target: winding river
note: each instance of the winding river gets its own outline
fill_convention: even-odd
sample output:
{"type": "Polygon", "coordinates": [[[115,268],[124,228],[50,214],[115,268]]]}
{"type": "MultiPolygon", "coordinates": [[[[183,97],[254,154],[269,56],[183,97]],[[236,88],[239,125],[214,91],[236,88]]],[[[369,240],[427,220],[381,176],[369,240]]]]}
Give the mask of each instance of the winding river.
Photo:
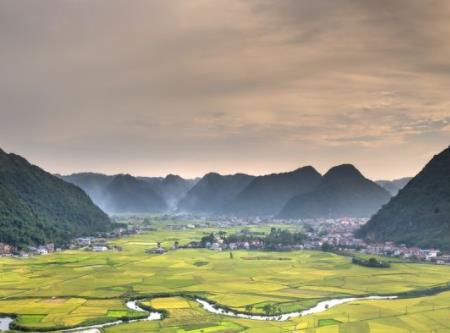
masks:
{"type": "Polygon", "coordinates": [[[369,297],[353,298],[348,298],[334,299],[320,302],[313,307],[309,309],[302,311],[294,312],[278,315],[251,315],[232,311],[221,308],[212,303],[209,302],[202,299],[196,299],[197,302],[202,305],[203,309],[209,312],[221,315],[229,316],[248,319],[259,320],[285,321],[294,318],[322,312],[334,306],[354,301],[363,300],[371,300],[392,299],[396,299],[398,296],[367,296],[369,297]]]}
{"type": "MultiPolygon", "coordinates": [[[[64,330],[64,332],[92,332],[92,329],[97,329],[110,326],[121,324],[126,321],[120,320],[116,321],[110,322],[102,324],[74,328],[72,329],[64,330]]],[[[159,312],[150,312],[148,317],[141,319],[129,320],[125,323],[131,323],[141,321],[148,321],[159,320],[162,318],[162,314],[159,312]]],[[[138,300],[128,301],[126,304],[127,307],[132,310],[141,312],[145,312],[147,311],[138,306],[138,300]]]]}
{"type": "MultiPolygon", "coordinates": [[[[334,306],[354,301],[365,300],[397,299],[397,296],[367,296],[369,297],[351,298],[346,298],[334,299],[320,302],[310,309],[278,315],[253,315],[235,312],[233,311],[224,309],[214,304],[202,299],[196,299],[203,309],[211,313],[227,316],[256,320],[260,320],[285,321],[294,318],[322,312],[334,306]]],[[[98,329],[105,327],[121,324],[126,322],[122,320],[118,320],[112,322],[64,330],[64,332],[93,333],[101,332],[98,329]]],[[[162,313],[158,312],[150,312],[146,318],[126,321],[128,323],[131,323],[141,321],[147,321],[162,320],[162,313]]],[[[0,317],[0,331],[8,331],[14,319],[11,317],[0,317]]],[[[139,307],[137,299],[126,303],[127,308],[140,312],[145,312],[147,311],[139,307]]]]}
{"type": "MultiPolygon", "coordinates": [[[[125,321],[121,320],[115,320],[117,321],[107,322],[107,323],[74,328],[65,330],[62,332],[69,332],[76,333],[74,332],[85,333],[98,333],[100,328],[111,326],[124,323],[125,321]]],[[[127,323],[131,323],[141,321],[149,321],[160,320],[162,317],[162,313],[158,312],[149,312],[149,314],[146,318],[140,319],[130,320],[126,321],[127,323]]],[[[10,328],[10,326],[14,319],[11,317],[0,317],[0,331],[8,331],[10,328]]],[[[132,310],[140,312],[148,312],[137,305],[138,301],[136,300],[126,302],[126,307],[132,310]]]]}

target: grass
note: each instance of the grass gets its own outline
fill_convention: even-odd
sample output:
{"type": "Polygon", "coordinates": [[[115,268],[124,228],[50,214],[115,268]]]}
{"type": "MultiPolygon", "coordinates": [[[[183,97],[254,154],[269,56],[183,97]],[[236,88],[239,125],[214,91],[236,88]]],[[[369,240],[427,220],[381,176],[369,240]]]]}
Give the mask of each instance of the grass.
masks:
{"type": "Polygon", "coordinates": [[[333,319],[319,319],[318,322],[318,326],[321,327],[331,325],[337,325],[341,323],[340,321],[333,319]]]}
{"type": "Polygon", "coordinates": [[[46,314],[23,314],[19,316],[17,322],[23,325],[32,324],[36,324],[41,322],[44,317],[46,317],[46,314]]]}
{"type": "MultiPolygon", "coordinates": [[[[450,266],[393,262],[388,270],[376,270],[351,264],[350,259],[335,254],[311,251],[283,252],[283,254],[258,251],[233,251],[233,260],[226,251],[222,253],[201,249],[186,249],[169,252],[163,255],[148,255],[144,251],[159,241],[169,249],[177,239],[182,245],[210,233],[212,229],[174,231],[160,230],[117,240],[123,251],[98,253],[79,251],[67,251],[46,256],[26,258],[0,258],[0,313],[14,313],[18,315],[17,322],[23,326],[45,328],[71,326],[94,320],[111,320],[125,316],[131,317],[143,314],[126,309],[124,302],[130,297],[146,298],[151,307],[168,310],[168,317],[161,322],[138,322],[107,328],[105,332],[161,332],[165,333],[206,332],[341,332],[363,331],[374,332],[415,332],[436,330],[449,333],[450,293],[446,292],[431,296],[424,296],[397,300],[356,302],[334,307],[321,314],[298,318],[285,322],[261,322],[213,315],[205,312],[191,299],[178,296],[193,293],[238,311],[247,312],[250,305],[252,313],[262,313],[265,304],[275,304],[281,312],[291,312],[308,308],[322,300],[338,297],[361,296],[372,294],[395,294],[420,291],[450,282],[450,266]],[[162,294],[173,295],[167,298],[151,297],[162,294]]],[[[270,230],[269,226],[257,230],[270,230]]]]}

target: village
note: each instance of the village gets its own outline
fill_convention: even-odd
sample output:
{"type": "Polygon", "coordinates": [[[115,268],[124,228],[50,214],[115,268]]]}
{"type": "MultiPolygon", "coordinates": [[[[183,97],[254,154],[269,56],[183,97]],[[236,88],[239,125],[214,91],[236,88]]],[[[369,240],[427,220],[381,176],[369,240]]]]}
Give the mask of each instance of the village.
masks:
{"type": "MultiPolygon", "coordinates": [[[[111,245],[108,240],[155,230],[154,223],[162,224],[166,230],[177,231],[210,228],[216,228],[220,230],[201,240],[182,245],[175,242],[170,249],[163,248],[159,242],[156,247],[146,250],[150,254],[163,254],[170,250],[174,250],[186,248],[206,248],[216,251],[251,250],[269,250],[280,251],[305,250],[315,250],[330,251],[338,253],[358,253],[370,255],[399,258],[411,261],[450,265],[450,254],[436,249],[427,249],[416,247],[409,247],[404,244],[396,244],[392,242],[377,243],[365,241],[354,236],[355,231],[368,221],[364,218],[318,219],[288,220],[264,217],[231,217],[227,216],[209,217],[186,214],[179,214],[175,215],[162,215],[152,219],[135,216],[134,220],[140,223],[119,224],[112,232],[97,234],[93,236],[76,238],[66,248],[74,250],[83,250],[95,252],[114,251],[123,250],[118,246],[111,245]],[[278,238],[278,243],[272,239],[270,244],[264,241],[264,235],[258,234],[244,234],[253,227],[268,226],[281,230],[287,226],[296,226],[304,236],[296,242],[289,241],[287,244],[283,239],[278,238]],[[242,232],[240,236],[229,239],[229,235],[223,230],[242,226],[242,232]]],[[[8,244],[0,243],[0,256],[13,256],[26,257],[34,255],[45,255],[50,253],[62,251],[61,247],[56,247],[53,243],[37,246],[30,246],[25,250],[20,250],[8,244]]]]}
{"type": "MultiPolygon", "coordinates": [[[[238,227],[248,227],[266,225],[282,226],[289,225],[294,225],[305,230],[306,239],[300,244],[288,245],[279,244],[274,250],[297,250],[301,249],[320,250],[330,250],[336,252],[349,252],[380,256],[400,258],[411,261],[426,262],[450,265],[450,254],[436,249],[430,249],[415,247],[409,247],[404,244],[396,244],[392,242],[377,243],[365,241],[354,236],[355,231],[367,222],[367,218],[316,219],[290,220],[256,217],[235,217],[221,216],[213,218],[208,218],[187,214],[171,217],[172,221],[177,219],[178,223],[165,225],[168,230],[185,230],[210,226],[213,220],[216,227],[224,229],[238,227]],[[180,223],[184,221],[201,221],[196,223],[180,223]]],[[[234,250],[264,249],[265,245],[261,240],[240,241],[228,243],[224,241],[219,232],[214,239],[208,242],[204,247],[217,251],[234,250]]],[[[201,242],[191,242],[187,247],[201,247],[201,242]]]]}

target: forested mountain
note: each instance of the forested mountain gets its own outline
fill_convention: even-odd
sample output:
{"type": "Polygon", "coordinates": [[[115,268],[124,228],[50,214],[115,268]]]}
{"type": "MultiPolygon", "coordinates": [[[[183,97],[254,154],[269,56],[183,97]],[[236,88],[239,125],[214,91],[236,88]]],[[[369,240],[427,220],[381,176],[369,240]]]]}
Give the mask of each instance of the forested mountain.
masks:
{"type": "Polygon", "coordinates": [[[379,180],[375,182],[386,190],[393,196],[397,195],[397,193],[413,178],[411,177],[407,177],[403,178],[390,181],[388,180],[379,180]]]}
{"type": "Polygon", "coordinates": [[[114,177],[112,181],[106,186],[104,193],[104,203],[106,211],[113,213],[154,213],[163,212],[168,208],[163,198],[156,193],[152,188],[151,185],[130,175],[122,175],[122,174],[114,177]]]}
{"type": "Polygon", "coordinates": [[[109,230],[112,226],[108,216],[101,211],[81,189],[60,179],[29,163],[23,157],[13,154],[8,154],[0,149],[0,242],[21,247],[29,245],[37,245],[52,242],[58,245],[62,245],[73,237],[85,235],[91,235],[96,232],[109,230]]]}
{"type": "Polygon", "coordinates": [[[279,213],[288,200],[297,195],[306,193],[315,190],[321,181],[321,176],[312,166],[307,166],[291,172],[282,173],[259,176],[255,178],[227,205],[223,208],[223,213],[235,215],[248,216],[264,216],[275,215],[279,213]]]}
{"type": "Polygon", "coordinates": [[[296,196],[289,201],[280,213],[280,217],[287,218],[327,218],[350,217],[369,217],[373,214],[384,204],[389,200],[390,196],[388,192],[370,180],[366,178],[352,165],[344,164],[330,169],[323,177],[317,189],[312,192],[296,196]]]}
{"type": "Polygon", "coordinates": [[[374,215],[368,223],[359,230],[357,236],[377,240],[389,240],[407,244],[428,247],[436,246],[442,249],[450,250],[450,147],[434,157],[418,175],[413,178],[394,198],[374,215]]]}
{"type": "Polygon", "coordinates": [[[250,183],[254,177],[246,174],[222,175],[215,173],[208,173],[201,179],[197,183],[185,196],[179,203],[178,208],[181,211],[187,211],[209,213],[215,213],[219,211],[250,183]]]}

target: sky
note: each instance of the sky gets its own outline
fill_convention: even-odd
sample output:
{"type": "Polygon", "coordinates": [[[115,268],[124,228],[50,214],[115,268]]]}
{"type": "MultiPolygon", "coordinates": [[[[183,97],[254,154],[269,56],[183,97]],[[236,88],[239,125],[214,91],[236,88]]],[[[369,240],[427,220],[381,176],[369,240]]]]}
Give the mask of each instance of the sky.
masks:
{"type": "Polygon", "coordinates": [[[352,163],[371,179],[392,179],[416,174],[431,157],[450,145],[450,2],[446,0],[164,0],[48,0],[32,1],[0,0],[0,149],[22,155],[50,172],[65,174],[82,171],[157,176],[173,173],[188,177],[200,176],[208,172],[264,174],[291,170],[311,164],[322,173],[336,164],[352,163]]]}

